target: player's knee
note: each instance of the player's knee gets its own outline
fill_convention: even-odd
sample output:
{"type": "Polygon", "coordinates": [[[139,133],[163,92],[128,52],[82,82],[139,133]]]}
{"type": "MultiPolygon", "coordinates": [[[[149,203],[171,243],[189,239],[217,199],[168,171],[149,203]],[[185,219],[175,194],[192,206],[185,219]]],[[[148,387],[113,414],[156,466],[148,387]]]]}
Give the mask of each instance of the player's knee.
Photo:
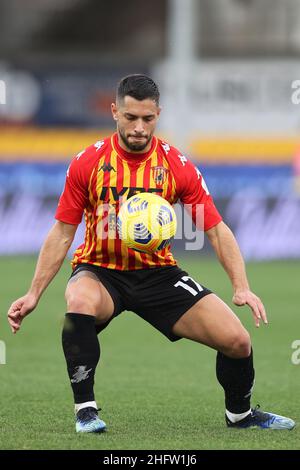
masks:
{"type": "Polygon", "coordinates": [[[67,307],[69,312],[79,313],[83,313],[87,314],[96,315],[96,305],[97,303],[94,298],[92,298],[83,294],[78,293],[77,295],[74,293],[70,293],[67,297],[67,307]]]}
{"type": "Polygon", "coordinates": [[[230,357],[237,358],[241,358],[248,357],[251,353],[251,341],[250,336],[247,331],[242,331],[244,332],[238,332],[232,336],[226,349],[225,354],[229,356],[230,357]]]}

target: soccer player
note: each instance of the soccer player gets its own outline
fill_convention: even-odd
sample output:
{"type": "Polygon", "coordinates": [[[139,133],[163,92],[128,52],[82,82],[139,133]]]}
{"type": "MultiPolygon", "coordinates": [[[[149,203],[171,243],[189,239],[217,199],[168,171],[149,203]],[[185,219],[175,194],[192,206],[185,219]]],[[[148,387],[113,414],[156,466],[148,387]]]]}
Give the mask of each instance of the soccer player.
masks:
{"type": "Polygon", "coordinates": [[[250,306],[256,327],[268,321],[262,301],[250,290],[242,257],[234,236],[222,219],[214,204],[199,170],[175,148],[155,137],[154,133],[160,112],[158,87],[152,79],[137,73],[121,79],[117,89],[116,102],[111,105],[112,114],[116,124],[116,133],[92,145],[74,157],[67,172],[65,187],[60,198],[56,213],[56,221],[42,246],[31,286],[26,295],[13,302],[8,312],[8,318],[13,334],[18,331],[25,316],[35,309],[42,294],[60,268],[73,240],[78,225],[84,212],[86,227],[84,243],[76,249],[72,262],[73,270],[66,288],[67,311],[62,336],[62,343],[69,377],[74,396],[77,432],[102,432],[107,426],[99,416],[94,394],[94,375],[100,356],[100,348],[97,334],[124,310],[131,310],[151,324],[173,342],[183,337],[208,346],[217,350],[216,371],[218,380],[225,392],[225,418],[227,426],[235,428],[255,427],[278,429],[292,429],[296,423],[291,419],[251,407],[250,401],[254,380],[253,356],[249,334],[231,309],[217,296],[178,267],[168,247],[151,255],[135,251],[126,247],[119,237],[102,236],[115,225],[114,215],[118,210],[121,201],[139,192],[152,191],[173,204],[178,200],[192,207],[191,215],[196,222],[197,205],[204,206],[204,230],[232,283],[234,304],[250,306]]]}

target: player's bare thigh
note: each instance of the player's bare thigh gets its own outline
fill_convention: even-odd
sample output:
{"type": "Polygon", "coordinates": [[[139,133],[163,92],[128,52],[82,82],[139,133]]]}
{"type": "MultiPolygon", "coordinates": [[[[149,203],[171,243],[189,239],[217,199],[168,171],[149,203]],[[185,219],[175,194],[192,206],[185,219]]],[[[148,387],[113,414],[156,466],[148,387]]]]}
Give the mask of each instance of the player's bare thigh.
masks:
{"type": "Polygon", "coordinates": [[[233,311],[219,298],[214,294],[209,294],[201,299],[182,316],[175,324],[172,332],[181,337],[193,340],[211,347],[231,357],[248,357],[251,351],[251,343],[249,334],[233,311]]]}
{"type": "Polygon", "coordinates": [[[113,314],[114,310],[114,303],[108,291],[93,272],[83,270],[79,272],[69,280],[65,294],[68,312],[86,314],[95,316],[97,323],[101,324],[109,320],[113,314]]]}

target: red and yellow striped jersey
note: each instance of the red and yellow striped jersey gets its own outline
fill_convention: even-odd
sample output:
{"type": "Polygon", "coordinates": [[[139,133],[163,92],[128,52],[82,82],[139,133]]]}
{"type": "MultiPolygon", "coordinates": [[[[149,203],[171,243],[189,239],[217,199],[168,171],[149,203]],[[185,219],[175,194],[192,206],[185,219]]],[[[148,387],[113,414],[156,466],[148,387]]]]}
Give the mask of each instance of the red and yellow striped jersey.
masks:
{"type": "Polygon", "coordinates": [[[207,189],[201,174],[188,159],[173,147],[153,136],[151,148],[147,153],[141,154],[128,153],[119,146],[117,134],[96,143],[78,154],[72,161],[68,169],[65,186],[59,202],[55,216],[57,220],[70,224],[80,224],[84,212],[86,227],[84,243],[75,251],[72,263],[73,267],[80,263],[87,263],[108,268],[122,270],[132,270],[177,264],[170,250],[170,246],[152,255],[135,251],[127,247],[118,236],[116,229],[116,218],[121,202],[139,192],[154,192],[173,204],[179,200],[184,204],[190,204],[193,220],[195,216],[197,203],[203,205],[204,211],[204,230],[208,230],[222,220],[207,189]]]}

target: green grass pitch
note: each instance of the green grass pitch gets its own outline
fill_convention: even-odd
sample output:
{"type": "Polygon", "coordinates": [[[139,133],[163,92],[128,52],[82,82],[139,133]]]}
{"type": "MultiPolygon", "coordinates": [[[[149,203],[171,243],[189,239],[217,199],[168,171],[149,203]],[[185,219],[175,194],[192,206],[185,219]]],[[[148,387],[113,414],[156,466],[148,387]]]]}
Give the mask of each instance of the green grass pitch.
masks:
{"type": "MultiPolygon", "coordinates": [[[[75,430],[71,391],[67,378],[61,344],[61,328],[65,311],[64,290],[69,271],[67,261],[44,295],[36,311],[26,319],[20,332],[13,337],[7,324],[6,311],[12,300],[24,294],[32,277],[36,258],[32,257],[12,258],[1,258],[1,275],[0,294],[1,304],[0,339],[6,343],[7,364],[0,366],[1,399],[0,416],[0,449],[228,449],[300,449],[300,425],[292,431],[248,430],[229,430],[224,425],[223,392],[215,377],[215,352],[201,345],[185,340],[172,344],[155,330],[133,314],[126,311],[101,334],[101,362],[96,373],[96,397],[103,411],[101,415],[108,425],[108,432],[102,435],[76,435],[75,430]]],[[[290,416],[300,424],[299,393],[300,365],[292,364],[292,341],[300,340],[299,291],[300,263],[296,262],[274,262],[248,265],[248,272],[253,290],[264,299],[271,324],[255,329],[249,309],[233,307],[252,335],[255,356],[256,382],[252,405],[259,403],[263,409],[290,416]]],[[[216,260],[199,258],[182,258],[180,265],[196,279],[209,287],[231,305],[231,289],[228,279],[216,260]]]]}

